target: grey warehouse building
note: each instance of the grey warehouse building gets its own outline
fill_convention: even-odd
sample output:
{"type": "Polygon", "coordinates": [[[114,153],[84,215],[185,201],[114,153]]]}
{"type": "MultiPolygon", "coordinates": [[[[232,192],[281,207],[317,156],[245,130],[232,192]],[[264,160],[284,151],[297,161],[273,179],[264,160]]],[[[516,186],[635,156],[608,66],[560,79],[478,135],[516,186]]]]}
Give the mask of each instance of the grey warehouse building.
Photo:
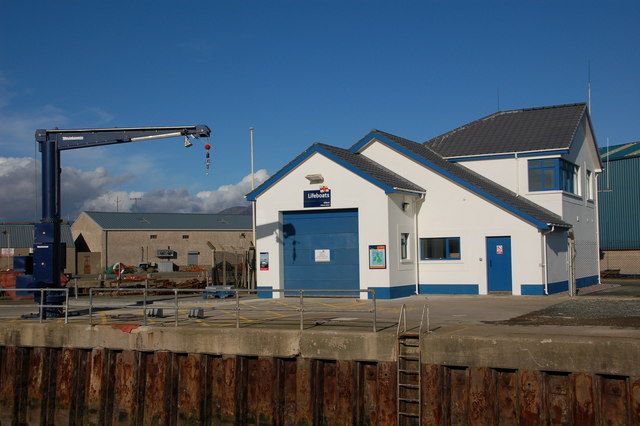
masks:
{"type": "MultiPolygon", "coordinates": [[[[95,212],[87,211],[80,214],[72,226],[73,237],[76,243],[79,259],[87,252],[99,258],[99,265],[101,269],[119,262],[129,265],[159,262],[158,250],[171,250],[176,254],[171,261],[180,266],[198,265],[208,268],[212,265],[213,250],[218,255],[226,253],[241,253],[252,247],[252,219],[251,215],[225,214],[152,213],[95,212]]],[[[96,273],[95,267],[90,267],[91,271],[85,273],[96,273]]]]}

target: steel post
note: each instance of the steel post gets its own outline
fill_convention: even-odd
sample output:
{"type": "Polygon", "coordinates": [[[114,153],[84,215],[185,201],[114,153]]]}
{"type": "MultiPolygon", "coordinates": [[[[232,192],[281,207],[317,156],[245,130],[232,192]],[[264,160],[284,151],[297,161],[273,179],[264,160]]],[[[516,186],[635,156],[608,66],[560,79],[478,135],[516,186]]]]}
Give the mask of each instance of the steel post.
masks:
{"type": "Polygon", "coordinates": [[[93,310],[93,288],[90,288],[89,291],[89,323],[91,327],[93,324],[93,320],[92,316],[93,310]]]}
{"type": "Polygon", "coordinates": [[[44,294],[44,290],[42,287],[40,290],[39,310],[39,321],[42,322],[43,318],[43,306],[44,294]]]}
{"type": "Polygon", "coordinates": [[[174,326],[177,327],[178,325],[178,290],[176,289],[174,289],[174,303],[175,321],[174,326]]]}
{"type": "Polygon", "coordinates": [[[239,292],[236,288],[235,292],[236,300],[236,328],[238,328],[240,327],[239,316],[240,307],[239,300],[239,292]]]}
{"type": "Polygon", "coordinates": [[[375,290],[372,290],[372,294],[373,312],[373,332],[376,333],[377,331],[377,310],[376,295],[375,290]]]}
{"type": "Polygon", "coordinates": [[[147,290],[146,287],[143,291],[143,325],[146,326],[147,324],[147,312],[146,308],[147,304],[147,290]]]}
{"type": "Polygon", "coordinates": [[[299,307],[300,315],[300,330],[303,331],[304,329],[304,304],[303,297],[304,290],[300,289],[299,307]]]}
{"type": "Polygon", "coordinates": [[[64,321],[66,325],[68,322],[69,301],[69,288],[65,288],[65,317],[64,321]]]}

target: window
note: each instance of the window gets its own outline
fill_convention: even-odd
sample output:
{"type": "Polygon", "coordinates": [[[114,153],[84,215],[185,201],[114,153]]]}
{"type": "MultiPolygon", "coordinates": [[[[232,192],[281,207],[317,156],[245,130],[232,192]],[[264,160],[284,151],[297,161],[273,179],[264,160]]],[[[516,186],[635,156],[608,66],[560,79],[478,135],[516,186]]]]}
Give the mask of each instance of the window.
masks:
{"type": "Polygon", "coordinates": [[[563,159],[557,158],[551,159],[543,159],[529,160],[528,165],[529,191],[538,191],[561,190],[575,194],[579,194],[578,175],[579,167],[563,159]]]}
{"type": "Polygon", "coordinates": [[[157,234],[152,234],[148,237],[151,239],[157,239],[157,234]]]}
{"type": "Polygon", "coordinates": [[[558,189],[556,176],[557,170],[558,159],[545,159],[543,160],[529,160],[528,167],[529,165],[529,191],[541,191],[558,189]]]}
{"type": "Polygon", "coordinates": [[[182,235],[182,239],[189,239],[189,235],[182,235]]]}
{"type": "Polygon", "coordinates": [[[577,179],[578,175],[578,167],[575,165],[564,160],[560,160],[560,177],[561,175],[560,188],[564,191],[569,192],[578,195],[579,191],[577,179]]]}
{"type": "Polygon", "coordinates": [[[460,237],[447,237],[445,238],[421,238],[420,241],[421,260],[455,259],[461,259],[460,241],[460,237]]]}
{"type": "Polygon", "coordinates": [[[400,258],[401,260],[405,260],[409,259],[409,251],[408,247],[409,241],[409,233],[401,233],[400,236],[400,258]]]}
{"type": "Polygon", "coordinates": [[[593,185],[592,172],[588,170],[586,172],[586,189],[588,200],[593,200],[593,185]]]}

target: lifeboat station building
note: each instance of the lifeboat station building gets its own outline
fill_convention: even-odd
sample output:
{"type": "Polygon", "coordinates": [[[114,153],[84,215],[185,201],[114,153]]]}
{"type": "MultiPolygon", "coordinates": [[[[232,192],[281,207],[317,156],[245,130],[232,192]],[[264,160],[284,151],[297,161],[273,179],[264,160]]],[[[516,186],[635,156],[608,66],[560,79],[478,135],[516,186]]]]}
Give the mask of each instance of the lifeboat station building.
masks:
{"type": "Polygon", "coordinates": [[[348,149],[315,143],[246,196],[256,204],[256,224],[258,260],[257,284],[259,289],[294,290],[375,290],[376,298],[395,298],[419,294],[486,294],[541,295],[564,292],[599,283],[597,176],[602,168],[587,107],[583,103],[497,112],[424,142],[417,142],[374,129],[348,149]]]}

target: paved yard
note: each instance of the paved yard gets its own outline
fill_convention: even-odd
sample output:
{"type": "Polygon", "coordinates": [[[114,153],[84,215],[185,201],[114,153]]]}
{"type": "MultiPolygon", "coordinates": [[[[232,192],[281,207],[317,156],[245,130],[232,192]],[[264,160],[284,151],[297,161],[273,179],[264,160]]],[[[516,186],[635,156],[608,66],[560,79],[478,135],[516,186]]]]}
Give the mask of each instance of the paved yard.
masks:
{"type": "MultiPolygon", "coordinates": [[[[432,330],[442,326],[463,324],[544,325],[595,325],[640,328],[640,289],[640,279],[614,287],[572,298],[566,295],[538,296],[416,296],[392,300],[377,300],[375,306],[376,330],[395,331],[402,305],[406,306],[407,328],[415,328],[420,324],[423,308],[428,308],[424,321],[432,330]]],[[[205,300],[198,296],[183,294],[178,299],[178,325],[231,328],[236,326],[258,328],[301,328],[300,302],[297,297],[281,299],[259,299],[254,296],[244,296],[239,299],[239,310],[237,314],[235,298],[205,300]],[[203,308],[204,318],[188,318],[189,308],[203,308]]],[[[322,329],[331,330],[354,329],[368,331],[373,330],[374,304],[369,300],[342,298],[304,298],[303,329],[322,329]]],[[[103,294],[94,296],[91,321],[96,324],[122,323],[127,324],[143,324],[143,296],[139,294],[122,294],[116,297],[103,294]]],[[[176,324],[174,295],[168,293],[147,296],[147,307],[162,309],[163,317],[147,317],[148,325],[170,327],[176,324]]],[[[30,301],[4,301],[0,302],[0,321],[24,321],[21,316],[29,313],[37,314],[37,307],[30,301]]],[[[75,323],[89,323],[89,297],[70,298],[69,321],[75,323]]]]}

